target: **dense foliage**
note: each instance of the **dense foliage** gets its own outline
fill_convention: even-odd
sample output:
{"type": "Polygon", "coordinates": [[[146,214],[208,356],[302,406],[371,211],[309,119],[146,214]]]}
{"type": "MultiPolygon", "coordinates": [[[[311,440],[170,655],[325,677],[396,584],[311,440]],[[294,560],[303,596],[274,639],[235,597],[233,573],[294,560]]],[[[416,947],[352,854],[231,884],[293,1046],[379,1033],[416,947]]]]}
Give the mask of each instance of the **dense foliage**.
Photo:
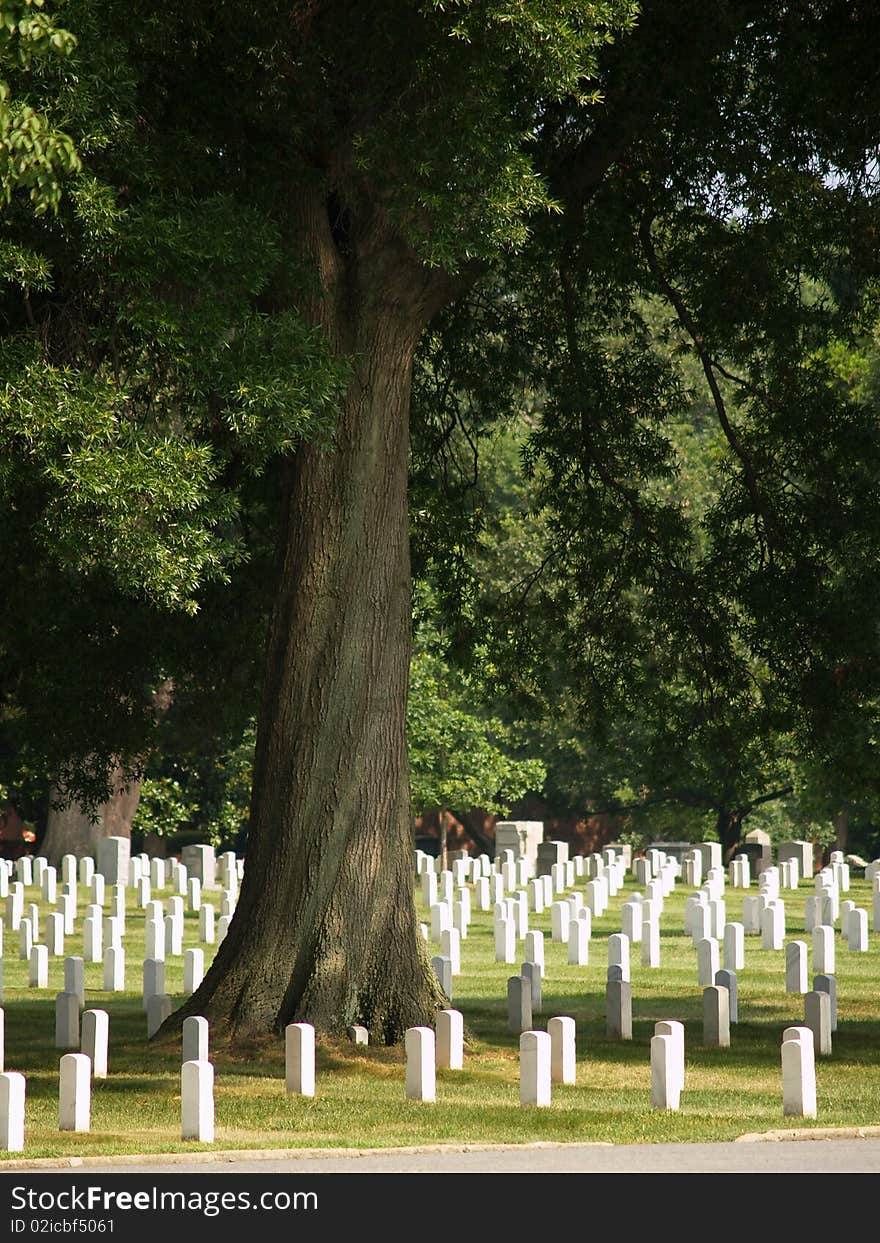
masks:
{"type": "MultiPolygon", "coordinates": [[[[120,756],[134,774],[162,742],[146,806],[208,807],[213,825],[231,825],[223,777],[207,797],[214,758],[248,753],[248,724],[257,713],[253,806],[266,809],[260,841],[300,834],[348,851],[372,755],[348,754],[327,801],[274,811],[292,749],[308,770],[308,704],[272,700],[295,638],[304,654],[317,620],[346,615],[338,579],[311,597],[315,565],[294,545],[315,518],[297,482],[331,462],[365,481],[362,497],[324,497],[326,513],[356,542],[360,501],[380,487],[382,462],[403,460],[405,434],[391,445],[371,430],[376,392],[408,406],[412,347],[411,558],[446,646],[423,648],[414,666],[410,733],[416,801],[506,803],[547,768],[547,789],[579,806],[685,807],[731,842],[746,815],[784,797],[804,823],[824,824],[848,806],[870,817],[880,797],[880,445],[875,387],[865,378],[878,309],[879,102],[875,59],[880,17],[873,3],[670,0],[395,0],[381,9],[329,0],[259,6],[58,0],[51,17],[27,1],[3,4],[0,49],[0,575],[0,745],[20,766],[93,803],[120,756]],[[485,478],[485,459],[512,425],[522,470],[485,478]],[[262,693],[258,700],[266,634],[276,639],[262,693]],[[199,795],[178,778],[204,764],[199,795]],[[344,456],[361,445],[360,475],[344,456]],[[267,719],[288,729],[276,746],[267,719]]],[[[295,986],[273,965],[277,999],[258,1003],[275,1023],[295,1012],[323,920],[305,901],[295,986]]],[[[325,720],[358,718],[357,634],[332,633],[332,702],[325,720]]],[[[405,671],[408,637],[393,619],[409,570],[402,564],[368,603],[405,671]]],[[[371,793],[396,842],[406,785],[395,778],[387,802],[371,793]]],[[[285,892],[311,895],[314,878],[292,850],[285,892]]],[[[388,1039],[407,1017],[383,996],[370,1002],[388,1039]]],[[[397,772],[406,773],[401,710],[385,740],[397,772]]],[[[248,762],[230,784],[240,809],[248,762]]],[[[211,983],[234,966],[229,948],[211,983]]]]}

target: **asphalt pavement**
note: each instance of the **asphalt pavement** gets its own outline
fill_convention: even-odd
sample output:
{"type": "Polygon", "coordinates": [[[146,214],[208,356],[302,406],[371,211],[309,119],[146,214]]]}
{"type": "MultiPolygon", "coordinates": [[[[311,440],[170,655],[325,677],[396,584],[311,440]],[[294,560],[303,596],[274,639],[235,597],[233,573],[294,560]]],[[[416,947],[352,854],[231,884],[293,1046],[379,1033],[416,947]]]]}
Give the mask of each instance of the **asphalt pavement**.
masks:
{"type": "MultiPolygon", "coordinates": [[[[244,1153],[232,1154],[212,1153],[209,1160],[153,1159],[102,1162],[97,1158],[76,1164],[82,1172],[190,1174],[299,1174],[336,1173],[435,1174],[492,1173],[537,1174],[683,1173],[688,1174],[743,1173],[880,1174],[880,1138],[840,1138],[805,1140],[778,1139],[750,1142],[630,1145],[543,1144],[469,1148],[452,1146],[427,1150],[379,1150],[347,1155],[290,1155],[251,1157],[244,1153]]],[[[60,1165],[17,1161],[0,1167],[3,1172],[50,1173],[58,1174],[60,1165]]]]}

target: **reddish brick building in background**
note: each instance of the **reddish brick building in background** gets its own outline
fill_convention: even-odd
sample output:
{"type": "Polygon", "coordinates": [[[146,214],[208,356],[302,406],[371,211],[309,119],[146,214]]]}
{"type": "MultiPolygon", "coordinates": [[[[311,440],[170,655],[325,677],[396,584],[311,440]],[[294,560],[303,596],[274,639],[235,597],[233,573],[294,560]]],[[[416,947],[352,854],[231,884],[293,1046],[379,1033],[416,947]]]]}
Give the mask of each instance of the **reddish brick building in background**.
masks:
{"type": "Polygon", "coordinates": [[[0,808],[0,857],[11,859],[16,859],[32,850],[36,838],[34,833],[26,827],[14,806],[10,803],[1,803],[0,808]]]}

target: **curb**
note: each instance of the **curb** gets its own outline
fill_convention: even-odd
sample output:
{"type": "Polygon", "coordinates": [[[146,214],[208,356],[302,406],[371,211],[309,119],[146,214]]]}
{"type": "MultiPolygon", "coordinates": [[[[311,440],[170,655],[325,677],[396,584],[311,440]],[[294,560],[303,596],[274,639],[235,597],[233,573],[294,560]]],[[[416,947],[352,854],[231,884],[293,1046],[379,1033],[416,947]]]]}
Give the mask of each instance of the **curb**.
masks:
{"type": "Polygon", "coordinates": [[[863,1139],[880,1138],[880,1126],[863,1126],[865,1127],[819,1128],[788,1130],[775,1130],[762,1133],[747,1133],[737,1137],[733,1142],[738,1143],[801,1141],[853,1138],[863,1139]]]}
{"type": "Polygon", "coordinates": [[[344,1158],[358,1159],[364,1157],[414,1155],[432,1153],[462,1153],[516,1150],[555,1149],[573,1147],[611,1148],[616,1146],[607,1141],[595,1141],[576,1144],[547,1141],[537,1141],[523,1144],[442,1144],[386,1148],[258,1149],[107,1155],[34,1158],[30,1160],[16,1159],[0,1162],[0,1175],[7,1171],[50,1169],[85,1169],[96,1166],[117,1166],[121,1168],[134,1165],[155,1164],[167,1165],[198,1164],[219,1164],[243,1161],[344,1158]]]}

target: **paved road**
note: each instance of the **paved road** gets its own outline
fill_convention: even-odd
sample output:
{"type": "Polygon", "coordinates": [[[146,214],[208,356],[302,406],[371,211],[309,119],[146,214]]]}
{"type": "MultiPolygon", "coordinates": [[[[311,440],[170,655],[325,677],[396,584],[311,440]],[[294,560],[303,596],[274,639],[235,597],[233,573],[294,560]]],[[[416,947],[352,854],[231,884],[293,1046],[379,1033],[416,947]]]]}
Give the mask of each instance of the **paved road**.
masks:
{"type": "MultiPolygon", "coordinates": [[[[880,1173],[880,1139],[841,1139],[702,1144],[661,1144],[634,1146],[530,1146],[478,1151],[415,1152],[406,1154],[390,1151],[361,1156],[287,1158],[159,1165],[147,1162],[141,1165],[88,1164],[78,1168],[83,1172],[195,1174],[249,1174],[378,1173],[542,1173],[812,1173],[821,1174],[880,1173]]],[[[59,1172],[33,1169],[31,1175],[59,1172]]]]}

